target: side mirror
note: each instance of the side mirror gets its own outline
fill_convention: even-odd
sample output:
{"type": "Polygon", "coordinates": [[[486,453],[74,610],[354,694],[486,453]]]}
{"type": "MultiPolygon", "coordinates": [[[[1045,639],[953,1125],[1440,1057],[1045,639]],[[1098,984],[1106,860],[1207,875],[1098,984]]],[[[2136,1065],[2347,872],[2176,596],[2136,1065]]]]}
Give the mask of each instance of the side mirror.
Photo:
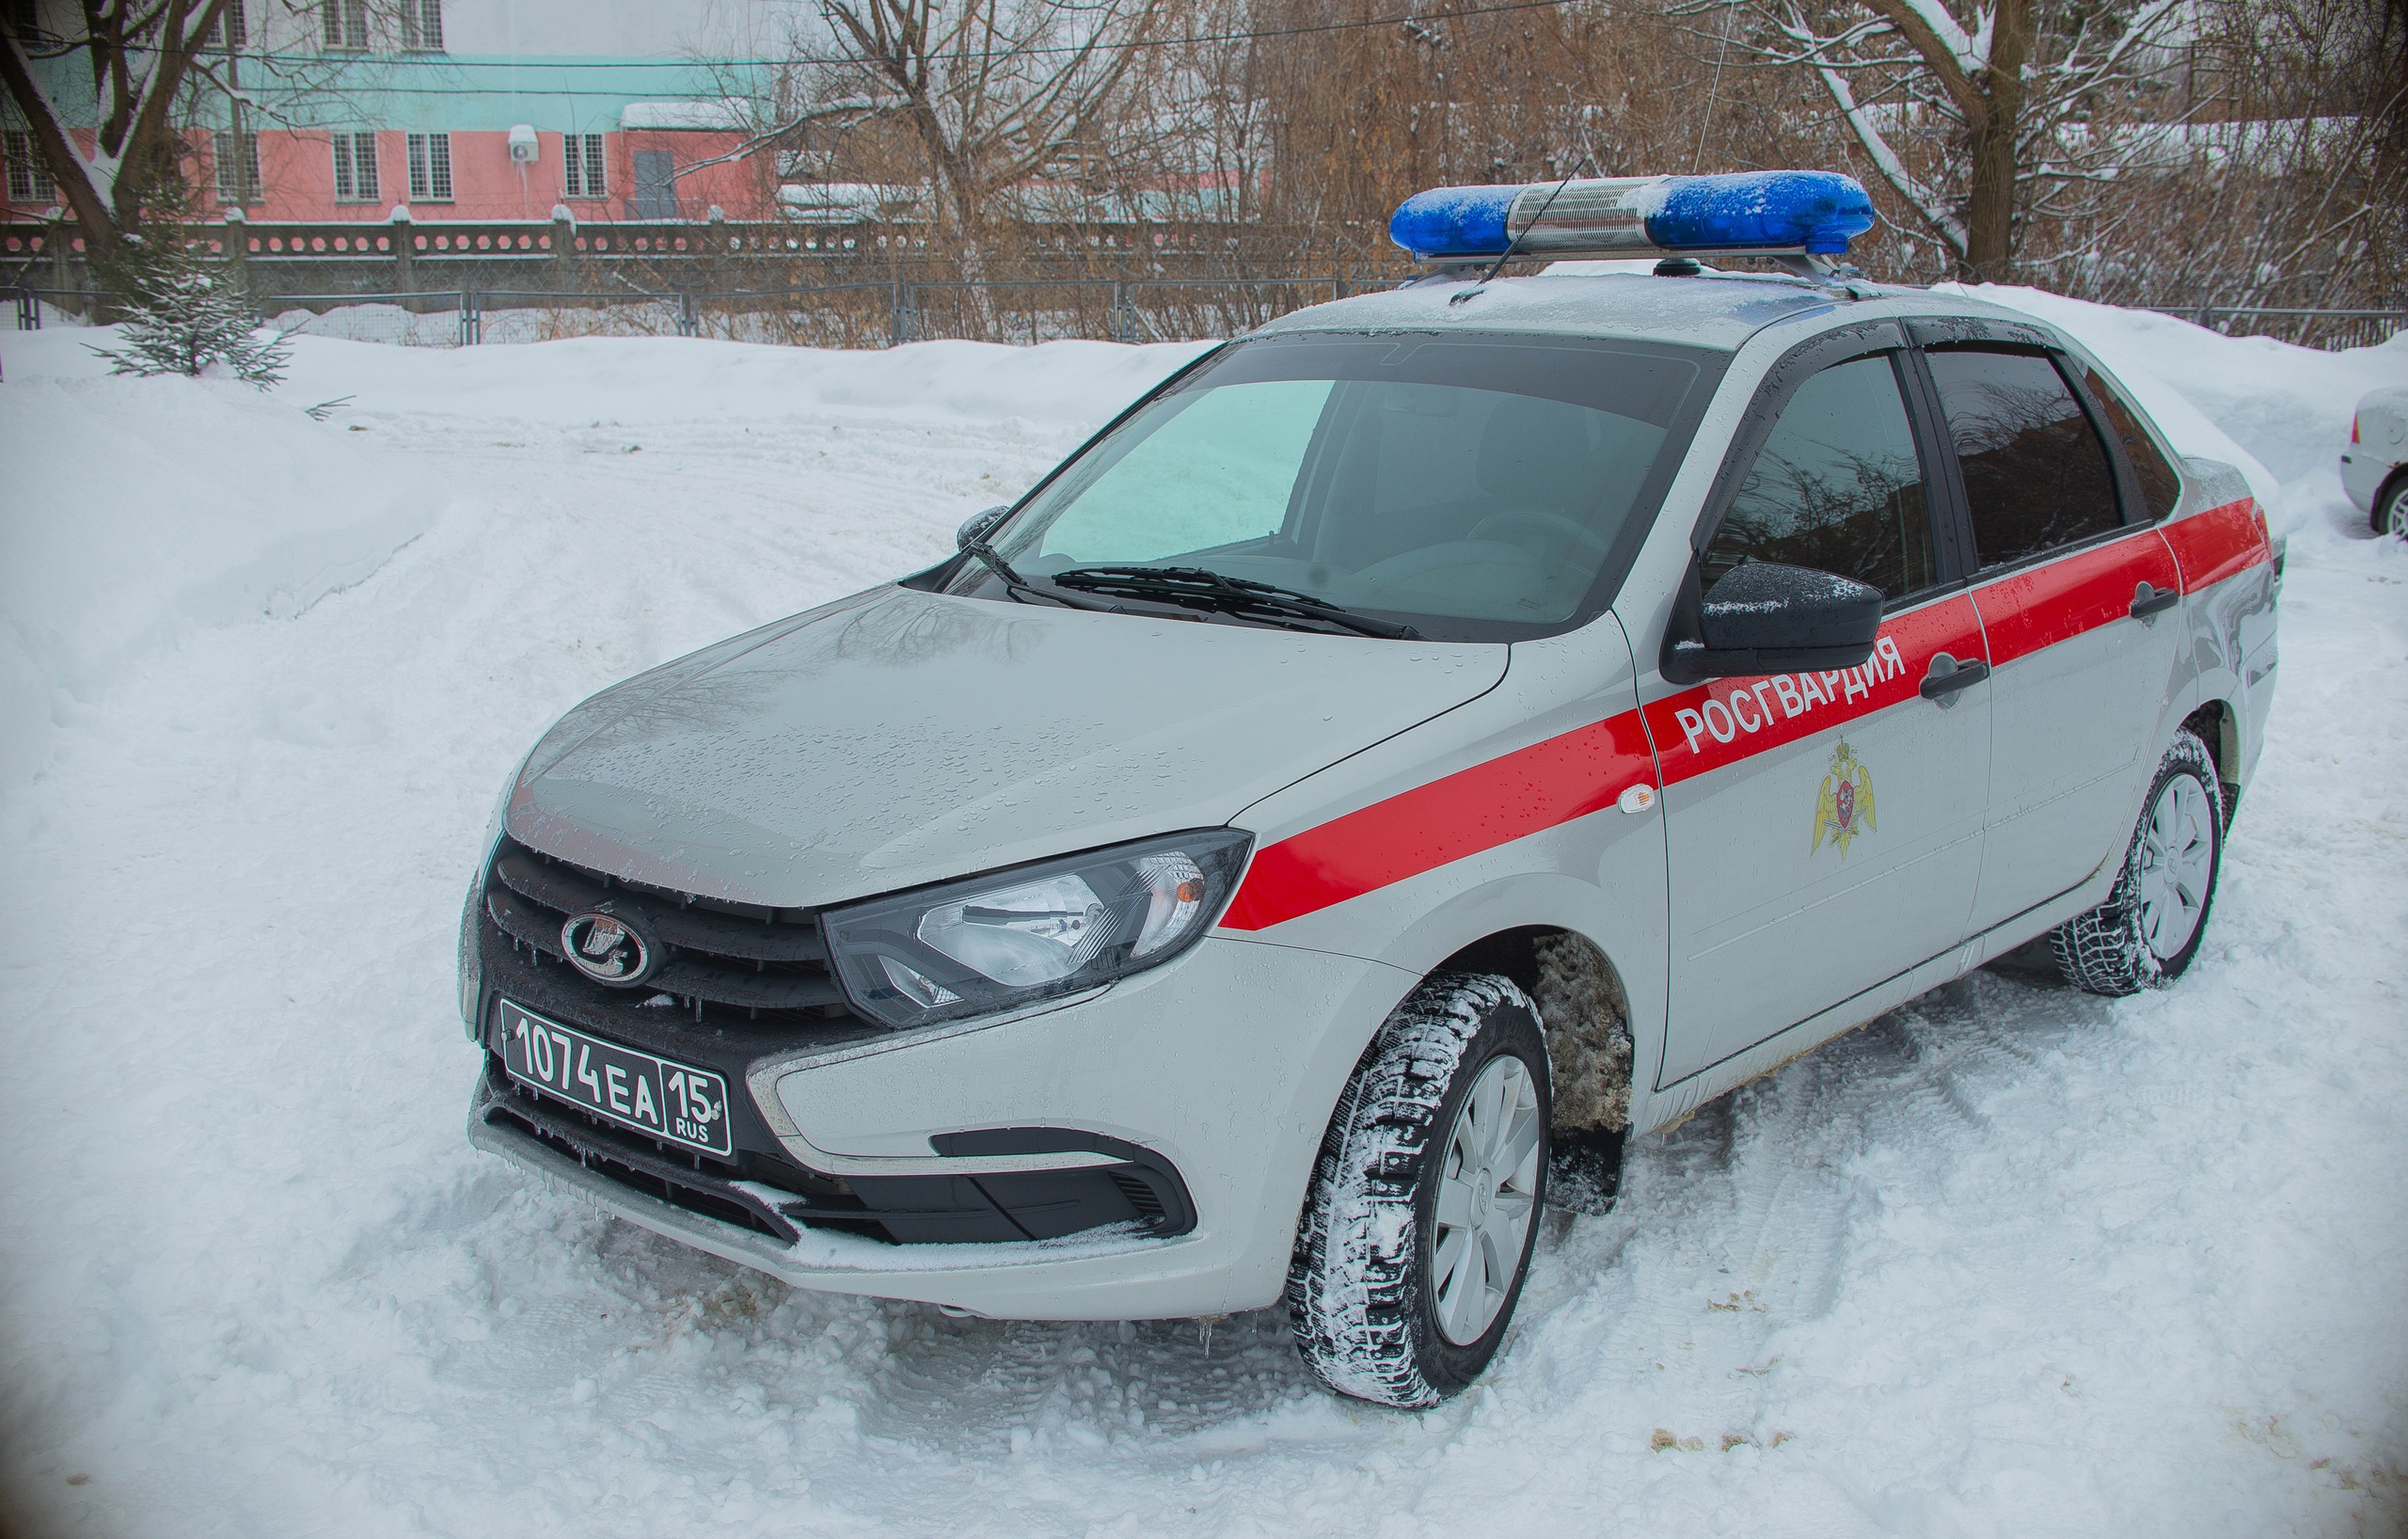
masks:
{"type": "Polygon", "coordinates": [[[1836,574],[1770,563],[1751,562],[1727,573],[1701,601],[1693,567],[1663,651],[1662,673],[1675,683],[1694,683],[1715,677],[1755,675],[1798,669],[1831,669],[1859,666],[1872,655],[1884,609],[1879,590],[1836,574]]]}
{"type": "Polygon", "coordinates": [[[973,515],[958,527],[957,533],[957,550],[964,549],[974,543],[981,541],[1012,511],[1009,503],[990,507],[973,515]]]}

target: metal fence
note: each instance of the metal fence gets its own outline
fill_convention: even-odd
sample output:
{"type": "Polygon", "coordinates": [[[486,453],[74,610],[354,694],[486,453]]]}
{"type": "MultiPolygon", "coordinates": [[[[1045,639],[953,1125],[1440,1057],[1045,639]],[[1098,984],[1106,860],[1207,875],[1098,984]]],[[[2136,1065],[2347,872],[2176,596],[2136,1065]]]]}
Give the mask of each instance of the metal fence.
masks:
{"type": "Polygon", "coordinates": [[[2143,308],[2180,318],[2227,336],[2265,336],[2304,345],[2331,350],[2378,345],[2408,327],[2408,310],[2322,309],[2256,306],[2158,306],[2143,308]]]}
{"type": "MultiPolygon", "coordinates": [[[[1386,285],[1385,281],[1342,277],[1244,278],[1082,278],[975,281],[858,281],[758,290],[475,288],[258,295],[262,321],[290,331],[420,345],[468,345],[593,336],[687,336],[838,348],[874,348],[940,339],[1030,343],[1076,338],[1129,342],[1198,340],[1234,335],[1301,307],[1386,285]]],[[[2146,308],[2229,335],[2258,335],[2325,349],[2374,345],[2408,329],[2408,310],[2162,305],[2146,308]]],[[[22,282],[12,292],[19,329],[40,327],[45,309],[106,318],[108,299],[88,291],[37,287],[22,282]]]]}
{"type": "MultiPolygon", "coordinates": [[[[305,333],[423,345],[467,345],[591,336],[689,336],[843,348],[867,348],[942,339],[1028,343],[1081,338],[1130,342],[1198,340],[1233,335],[1303,306],[1342,297],[1368,286],[1346,277],[1241,279],[1174,278],[848,282],[775,290],[646,292],[512,288],[267,294],[256,296],[263,324],[305,333]]],[[[39,327],[44,309],[105,316],[106,299],[85,292],[21,286],[14,290],[19,329],[39,327]]]]}

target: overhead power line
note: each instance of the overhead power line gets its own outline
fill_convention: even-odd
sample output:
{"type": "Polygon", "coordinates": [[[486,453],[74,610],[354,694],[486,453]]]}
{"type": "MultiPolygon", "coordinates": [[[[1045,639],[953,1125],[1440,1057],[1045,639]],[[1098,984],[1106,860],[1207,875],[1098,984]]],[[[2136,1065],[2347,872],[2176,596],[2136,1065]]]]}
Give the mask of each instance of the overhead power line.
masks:
{"type": "MultiPolygon", "coordinates": [[[[1361,20],[1174,37],[939,52],[928,56],[933,62],[962,63],[1028,56],[1141,50],[1329,34],[1563,8],[1581,0],[1505,0],[1501,3],[1435,11],[1411,11],[1361,20]]],[[[535,71],[665,69],[774,69],[803,65],[846,65],[863,62],[858,56],[837,55],[732,59],[464,59],[441,55],[350,53],[298,55],[246,51],[245,56],[316,64],[340,63],[436,70],[501,69],[535,71]]],[[[195,57],[224,57],[222,48],[203,47],[190,51],[195,57]]],[[[72,43],[54,53],[74,52],[72,43]]]]}

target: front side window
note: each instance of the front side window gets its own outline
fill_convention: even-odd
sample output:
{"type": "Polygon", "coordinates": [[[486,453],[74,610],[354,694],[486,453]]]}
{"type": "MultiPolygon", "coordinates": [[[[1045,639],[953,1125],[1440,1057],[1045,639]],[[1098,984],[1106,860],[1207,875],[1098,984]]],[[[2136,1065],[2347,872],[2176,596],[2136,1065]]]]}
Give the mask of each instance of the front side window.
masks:
{"type": "Polygon", "coordinates": [[[1892,357],[1884,354],[1834,365],[1810,377],[1790,399],[1754,458],[1701,563],[1704,589],[1746,561],[1769,562],[1840,574],[1877,588],[1891,600],[1928,588],[1938,580],[1932,527],[1923,471],[1892,357]]]}
{"type": "Polygon", "coordinates": [[[2079,402],[2050,358],[2036,354],[1948,348],[1927,355],[1962,471],[1979,563],[1984,569],[2020,561],[2120,528],[2122,520],[2107,451],[2079,402]]]}
{"type": "Polygon", "coordinates": [[[448,133],[408,134],[406,141],[410,195],[414,200],[447,202],[452,199],[452,164],[448,133]]]}
{"type": "MultiPolygon", "coordinates": [[[[1501,639],[1544,633],[1576,618],[1611,561],[1643,528],[1684,445],[1672,441],[1684,407],[1707,377],[1708,354],[1671,349],[1535,339],[1313,336],[1239,343],[1152,400],[1063,469],[992,540],[1022,575],[1079,584],[1083,568],[1177,568],[1264,584],[1351,611],[1406,624],[1431,638],[1501,639]]],[[[993,578],[979,566],[958,575],[954,592],[994,593],[993,578]]]]}
{"type": "Polygon", "coordinates": [[[374,132],[371,131],[337,131],[331,135],[336,196],[338,201],[375,202],[380,197],[374,132]]]}

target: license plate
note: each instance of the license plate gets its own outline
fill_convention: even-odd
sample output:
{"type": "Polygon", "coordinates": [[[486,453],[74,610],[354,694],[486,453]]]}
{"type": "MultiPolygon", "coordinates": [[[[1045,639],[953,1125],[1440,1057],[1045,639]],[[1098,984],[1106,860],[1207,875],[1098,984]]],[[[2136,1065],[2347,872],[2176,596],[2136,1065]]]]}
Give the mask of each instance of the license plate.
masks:
{"type": "Polygon", "coordinates": [[[684,1147],[725,1156],[733,1150],[726,1083],[723,1076],[614,1044],[534,1015],[506,1000],[500,1001],[505,1064],[510,1075],[613,1121],[684,1147]]]}

